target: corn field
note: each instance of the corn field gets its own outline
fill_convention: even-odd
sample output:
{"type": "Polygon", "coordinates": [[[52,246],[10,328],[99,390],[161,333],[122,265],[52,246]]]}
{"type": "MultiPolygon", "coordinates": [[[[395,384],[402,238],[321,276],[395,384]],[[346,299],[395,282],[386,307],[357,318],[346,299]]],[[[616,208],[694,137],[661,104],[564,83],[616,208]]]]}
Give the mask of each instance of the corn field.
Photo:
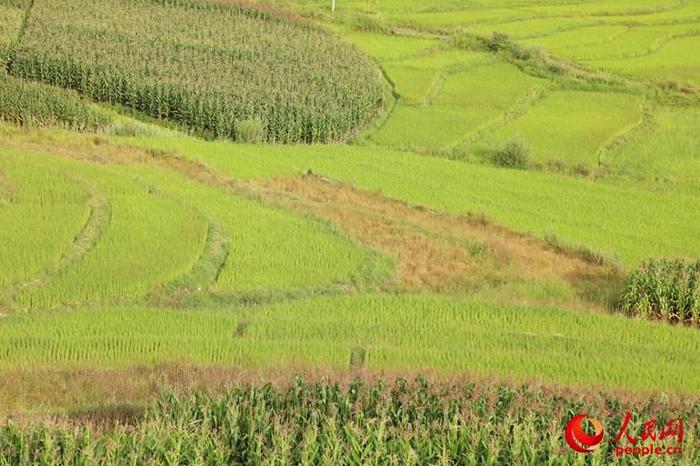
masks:
{"type": "Polygon", "coordinates": [[[239,130],[256,122],[265,141],[282,143],[330,141],[339,139],[371,115],[381,100],[380,74],[371,61],[351,46],[309,24],[239,7],[191,3],[180,1],[36,0],[31,8],[23,34],[10,55],[9,71],[14,75],[76,90],[96,101],[125,105],[155,118],[175,120],[194,133],[233,140],[240,139],[239,130]]]}
{"type": "Polygon", "coordinates": [[[4,71],[0,71],[0,120],[26,127],[39,127],[62,126],[81,131],[95,131],[105,128],[111,122],[111,118],[107,113],[94,108],[90,104],[85,102],[74,92],[56,88],[38,83],[30,82],[8,76],[4,71]]]}
{"type": "MultiPolygon", "coordinates": [[[[564,440],[564,428],[569,419],[585,408],[579,397],[529,387],[487,386],[472,383],[432,384],[425,379],[408,382],[400,379],[387,386],[382,381],[366,384],[358,379],[343,389],[338,383],[321,382],[311,383],[298,379],[286,388],[240,385],[222,395],[209,395],[199,391],[188,395],[164,394],[148,409],[142,419],[130,424],[95,425],[79,427],[68,422],[6,423],[0,430],[0,465],[52,464],[119,465],[123,464],[212,465],[415,465],[438,464],[487,465],[533,465],[611,464],[615,445],[606,441],[593,455],[581,455],[568,448],[564,440]]],[[[631,401],[613,396],[599,397],[584,406],[604,421],[608,434],[614,436],[628,410],[635,412],[628,430],[637,432],[643,421],[655,415],[661,423],[680,416],[688,427],[685,431],[682,457],[646,457],[644,464],[694,464],[700,457],[698,447],[700,404],[692,401],[657,402],[649,400],[631,401]]],[[[642,464],[637,457],[622,457],[614,461],[621,465],[642,464]]]]}
{"type": "Polygon", "coordinates": [[[680,260],[648,260],[642,264],[638,270],[632,273],[628,279],[627,287],[621,301],[621,308],[627,314],[650,319],[674,322],[695,326],[700,326],[700,261],[688,263],[680,260]]]}

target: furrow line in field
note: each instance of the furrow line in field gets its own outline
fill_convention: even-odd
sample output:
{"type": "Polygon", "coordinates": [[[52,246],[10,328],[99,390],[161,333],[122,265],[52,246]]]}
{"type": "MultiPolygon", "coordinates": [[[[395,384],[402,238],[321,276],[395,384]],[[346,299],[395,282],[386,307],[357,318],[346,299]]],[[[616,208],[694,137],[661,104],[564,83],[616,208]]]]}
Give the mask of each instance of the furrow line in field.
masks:
{"type": "Polygon", "coordinates": [[[458,73],[463,72],[482,66],[491,64],[497,62],[498,60],[495,56],[491,55],[482,59],[469,62],[461,63],[456,64],[443,69],[439,72],[427,91],[423,100],[422,105],[432,105],[437,98],[444,85],[446,79],[451,75],[458,73]]]}
{"type": "Polygon", "coordinates": [[[469,145],[477,141],[491,131],[505,125],[526,114],[530,108],[531,108],[545,96],[548,89],[543,87],[539,87],[531,90],[526,97],[516,101],[514,105],[505,112],[493,119],[486,122],[473,131],[464,139],[460,142],[452,146],[453,149],[465,148],[469,145]]]}
{"type": "Polygon", "coordinates": [[[641,105],[642,115],[639,121],[623,129],[610,138],[596,153],[596,159],[599,166],[604,165],[606,155],[616,148],[618,148],[626,144],[630,141],[630,137],[635,133],[652,127],[654,123],[653,107],[643,102],[641,105]]]}
{"type": "Polygon", "coordinates": [[[218,223],[214,220],[209,220],[206,243],[202,252],[197,261],[188,273],[176,280],[153,292],[145,301],[155,304],[178,304],[190,294],[206,291],[208,287],[216,282],[224,267],[229,256],[229,240],[218,223]]]}
{"type": "Polygon", "coordinates": [[[78,262],[96,245],[108,227],[111,220],[111,207],[108,199],[93,184],[82,178],[70,175],[65,175],[86,188],[90,196],[88,203],[90,213],[82,229],[76,236],[71,246],[61,257],[53,267],[44,271],[29,281],[11,287],[7,293],[7,300],[12,303],[15,297],[21,292],[43,285],[66,269],[78,262]]]}

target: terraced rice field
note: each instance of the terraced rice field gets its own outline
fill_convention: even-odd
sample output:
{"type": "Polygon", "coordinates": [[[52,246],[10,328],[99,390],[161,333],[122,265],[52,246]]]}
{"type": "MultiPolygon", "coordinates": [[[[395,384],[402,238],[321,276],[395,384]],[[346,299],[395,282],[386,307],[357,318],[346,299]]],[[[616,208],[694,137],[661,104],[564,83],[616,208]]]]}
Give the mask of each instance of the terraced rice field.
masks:
{"type": "MultiPolygon", "coordinates": [[[[625,404],[612,392],[643,401],[645,416],[656,406],[673,407],[693,422],[698,416],[700,341],[697,328],[628,316],[619,305],[630,273],[647,259],[697,261],[700,245],[700,82],[700,6],[693,1],[544,1],[440,2],[424,0],[338,1],[335,13],[319,0],[250,6],[206,1],[0,1],[0,375],[0,421],[11,409],[30,420],[46,414],[67,414],[65,439],[93,413],[97,455],[112,455],[102,422],[113,418],[143,430],[141,409],[162,386],[183,391],[205,384],[215,391],[231,382],[231,373],[264,384],[280,373],[287,387],[296,372],[334,379],[429,375],[438,380],[468,376],[487,393],[496,382],[500,399],[513,385],[538,394],[563,391],[568,395],[551,399],[556,416],[548,427],[518,418],[513,431],[492,430],[493,444],[474,447],[464,464],[572,463],[561,427],[574,410],[588,410],[591,394],[618,403],[606,410],[617,415],[625,404]],[[517,439],[547,438],[548,444],[497,450],[518,429],[535,429],[517,439]]],[[[44,442],[23,455],[38,431],[50,438],[63,427],[52,423],[0,426],[0,464],[23,456],[26,465],[57,450],[44,442]]],[[[696,425],[689,425],[683,454],[658,464],[693,464],[700,460],[696,425]]],[[[489,427],[496,405],[474,406],[469,419],[489,427]]],[[[615,451],[609,445],[602,454],[574,456],[580,464],[604,464],[615,451]]],[[[270,449],[279,459],[301,443],[270,449]]],[[[378,416],[365,406],[369,424],[356,427],[365,433],[378,416]]],[[[257,464],[248,450],[231,462],[257,464]]],[[[624,457],[619,464],[647,464],[638,458],[624,457]]],[[[210,454],[233,454],[219,445],[210,454]]],[[[167,422],[163,439],[177,430],[167,422]]],[[[197,407],[182,417],[190,425],[197,407]]],[[[524,403],[539,413],[540,401],[524,403]]]]}

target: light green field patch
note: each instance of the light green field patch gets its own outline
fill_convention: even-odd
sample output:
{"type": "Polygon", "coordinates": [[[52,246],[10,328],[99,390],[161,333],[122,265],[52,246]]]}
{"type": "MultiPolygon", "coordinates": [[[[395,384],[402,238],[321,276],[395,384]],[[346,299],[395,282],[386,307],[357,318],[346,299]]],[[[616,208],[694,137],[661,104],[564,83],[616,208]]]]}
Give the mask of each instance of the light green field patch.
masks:
{"type": "Polygon", "coordinates": [[[469,133],[501,114],[534,89],[545,85],[545,81],[525,75],[514,66],[500,63],[472,67],[466,71],[450,74],[445,78],[436,99],[428,106],[413,106],[399,103],[384,126],[370,137],[379,144],[402,149],[435,150],[456,145],[463,141],[469,133]]]}
{"type": "Polygon", "coordinates": [[[74,165],[77,171],[88,175],[101,172],[101,176],[93,176],[89,179],[106,198],[109,204],[109,222],[104,232],[86,254],[47,282],[23,291],[16,296],[17,303],[24,307],[47,308],[65,304],[78,304],[126,300],[143,297],[157,285],[167,282],[187,272],[192,266],[203,249],[207,231],[207,223],[196,211],[157,194],[148,188],[127,178],[104,172],[101,168],[63,160],[63,164],[74,165]]]}
{"type": "Polygon", "coordinates": [[[364,367],[377,370],[417,370],[430,368],[444,374],[465,373],[576,385],[592,385],[635,390],[678,390],[688,393],[700,393],[700,377],[694,369],[699,364],[700,344],[694,330],[606,315],[538,307],[506,306],[431,297],[364,295],[296,301],[247,311],[188,311],[123,308],[74,311],[70,313],[36,313],[13,316],[0,320],[0,368],[111,367],[157,364],[170,362],[255,368],[316,367],[347,370],[353,348],[365,350],[364,367]],[[590,348],[606,347],[605,360],[590,357],[590,348]]]}
{"type": "Polygon", "coordinates": [[[593,47],[603,44],[608,44],[622,34],[630,30],[625,26],[602,25],[589,27],[578,28],[557,33],[524,41],[525,44],[543,48],[560,55],[569,56],[573,56],[577,54],[586,53],[593,47]]]}
{"type": "Polygon", "coordinates": [[[389,19],[399,23],[413,25],[430,30],[448,30],[465,27],[473,24],[502,22],[520,20],[536,17],[538,14],[529,11],[512,8],[513,9],[484,9],[464,10],[415,13],[401,13],[397,14],[389,13],[384,14],[389,19]]]}
{"type": "Polygon", "coordinates": [[[407,59],[396,63],[402,65],[411,66],[424,69],[451,69],[462,65],[469,66],[484,62],[492,59],[488,53],[466,51],[450,48],[452,49],[442,49],[433,53],[425,54],[407,59]]]}
{"type": "Polygon", "coordinates": [[[674,35],[687,33],[687,25],[676,25],[678,26],[654,27],[636,27],[628,29],[625,33],[617,35],[612,41],[583,48],[572,50],[571,56],[581,60],[614,60],[624,58],[640,57],[654,54],[666,44],[674,35]]]}
{"type": "MultiPolygon", "coordinates": [[[[571,16],[572,17],[537,17],[520,21],[506,22],[494,24],[476,24],[469,27],[469,31],[483,35],[490,35],[495,31],[505,33],[517,40],[538,37],[542,40],[548,37],[567,33],[571,30],[577,31],[587,26],[605,27],[600,19],[596,18],[571,16]]],[[[589,41],[592,38],[586,37],[589,41]]]]}
{"type": "MultiPolygon", "coordinates": [[[[147,167],[139,167],[137,177],[176,198],[196,206],[207,217],[221,227],[228,241],[229,254],[212,289],[221,293],[290,290],[301,288],[317,288],[343,282],[349,282],[358,271],[367,257],[365,250],[326,226],[312,221],[308,218],[279,209],[264,206],[257,202],[235,195],[220,188],[204,185],[172,173],[147,167]]],[[[133,172],[133,167],[128,167],[124,172],[133,172]]]]}
{"type": "Polygon", "coordinates": [[[415,37],[394,36],[390,35],[359,32],[354,31],[342,35],[344,39],[354,44],[370,56],[380,61],[396,61],[420,55],[432,48],[437,47],[441,45],[441,41],[435,39],[415,37]]]}
{"type": "Polygon", "coordinates": [[[440,106],[413,106],[400,103],[393,110],[389,119],[381,129],[371,135],[371,140],[378,144],[396,148],[422,150],[430,150],[443,148],[455,145],[462,141],[468,132],[480,124],[482,115],[467,108],[440,106]]]}
{"type": "Polygon", "coordinates": [[[645,15],[663,12],[679,10],[685,3],[666,0],[647,0],[642,3],[636,0],[616,0],[613,2],[606,0],[599,1],[594,1],[571,3],[562,3],[544,6],[538,6],[531,9],[538,12],[539,14],[552,16],[557,15],[578,15],[601,16],[619,16],[644,17],[645,15]]]}
{"type": "Polygon", "coordinates": [[[385,70],[394,85],[394,89],[404,101],[411,103],[423,103],[429,90],[440,74],[440,70],[418,68],[408,65],[392,65],[385,65],[385,70]]]}
{"type": "Polygon", "coordinates": [[[621,94],[613,94],[586,92],[572,92],[556,91],[549,94],[532,107],[526,114],[500,128],[493,131],[486,139],[488,145],[494,148],[509,138],[521,137],[531,146],[531,158],[536,162],[559,161],[569,165],[581,164],[591,166],[598,164],[597,154],[599,150],[617,135],[639,123],[641,119],[640,102],[637,97],[621,94]]]}
{"type": "Polygon", "coordinates": [[[1,184],[5,187],[3,198],[0,202],[0,295],[6,286],[13,284],[20,284],[30,280],[44,270],[53,266],[70,247],[76,235],[80,232],[88,218],[90,210],[87,204],[87,193],[83,187],[38,162],[38,158],[9,149],[0,148],[0,168],[1,184]]]}
{"type": "Polygon", "coordinates": [[[659,81],[678,80],[695,84],[700,83],[700,54],[688,52],[700,49],[700,36],[674,38],[653,54],[635,58],[612,60],[592,60],[587,62],[589,65],[607,69],[634,77],[659,81]]]}
{"type": "Polygon", "coordinates": [[[518,99],[523,97],[536,88],[545,86],[547,81],[531,77],[519,71],[517,67],[503,63],[493,64],[475,67],[465,71],[449,75],[446,79],[435,102],[436,105],[461,107],[468,111],[475,112],[481,115],[480,120],[485,123],[494,115],[501,113],[515,104],[518,99]]]}
{"type": "Polygon", "coordinates": [[[483,53],[468,52],[452,49],[448,49],[399,61],[387,62],[384,66],[387,75],[395,85],[395,89],[404,100],[411,103],[423,103],[432,87],[438,83],[440,76],[448,70],[457,69],[461,67],[467,68],[489,60],[488,55],[483,53]]]}
{"type": "Polygon", "coordinates": [[[672,23],[679,23],[683,22],[688,23],[697,22],[700,18],[700,3],[692,1],[687,1],[677,5],[677,8],[667,10],[656,13],[643,15],[638,15],[632,18],[635,24],[648,25],[662,25],[672,23]]]}
{"type": "Polygon", "coordinates": [[[635,133],[627,143],[620,146],[606,156],[606,163],[622,174],[648,181],[656,179],[667,180],[695,187],[700,187],[700,125],[700,110],[696,108],[657,108],[654,113],[654,126],[635,133]]]}

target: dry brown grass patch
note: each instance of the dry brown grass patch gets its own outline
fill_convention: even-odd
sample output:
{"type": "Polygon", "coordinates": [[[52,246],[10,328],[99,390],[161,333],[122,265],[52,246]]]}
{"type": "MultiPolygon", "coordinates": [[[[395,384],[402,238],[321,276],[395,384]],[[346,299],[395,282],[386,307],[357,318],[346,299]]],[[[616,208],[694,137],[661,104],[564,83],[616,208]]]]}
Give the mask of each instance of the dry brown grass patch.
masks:
{"type": "Polygon", "coordinates": [[[585,299],[601,286],[617,282],[621,276],[621,272],[610,266],[593,263],[573,253],[554,248],[544,241],[489,222],[482,216],[465,216],[445,214],[384,197],[379,193],[360,190],[346,184],[312,175],[306,175],[299,177],[258,181],[253,184],[261,190],[264,199],[332,220],[350,235],[397,258],[400,286],[411,291],[425,289],[436,291],[477,290],[487,287],[496,287],[515,282],[565,282],[585,299]]]}

